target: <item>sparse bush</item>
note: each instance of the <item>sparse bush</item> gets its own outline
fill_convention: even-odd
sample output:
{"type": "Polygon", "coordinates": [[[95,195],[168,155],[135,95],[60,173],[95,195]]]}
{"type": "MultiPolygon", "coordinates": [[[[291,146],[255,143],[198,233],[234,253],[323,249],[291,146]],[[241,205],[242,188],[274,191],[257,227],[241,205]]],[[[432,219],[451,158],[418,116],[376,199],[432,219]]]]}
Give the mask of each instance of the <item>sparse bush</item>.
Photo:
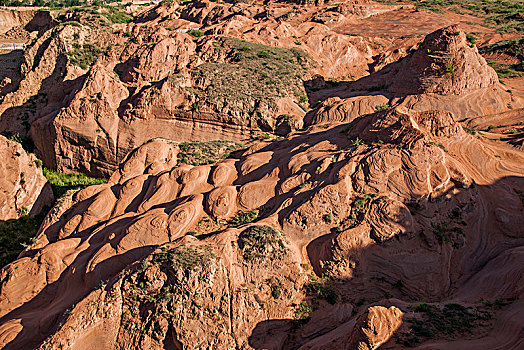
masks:
{"type": "Polygon", "coordinates": [[[383,111],[388,109],[392,107],[388,104],[390,103],[384,103],[386,104],[382,104],[375,106],[374,111],[375,109],[375,112],[383,111]]]}
{"type": "Polygon", "coordinates": [[[307,286],[308,292],[314,296],[321,298],[325,300],[329,303],[333,305],[338,301],[338,295],[335,289],[333,288],[331,279],[325,276],[324,276],[319,280],[313,278],[312,282],[307,286]]]}
{"type": "Polygon", "coordinates": [[[204,31],[203,31],[199,29],[189,29],[187,33],[192,36],[196,38],[199,38],[205,35],[204,31]]]}
{"type": "Polygon", "coordinates": [[[70,63],[74,65],[78,66],[83,69],[86,69],[90,66],[94,64],[101,52],[99,48],[91,44],[85,44],[81,45],[75,42],[73,45],[74,50],[68,53],[69,55],[70,63]]]}
{"type": "Polygon", "coordinates": [[[232,227],[238,227],[245,224],[250,223],[254,221],[258,218],[259,211],[257,210],[253,210],[248,212],[242,211],[238,212],[231,220],[229,223],[232,227]]]}
{"type": "Polygon", "coordinates": [[[16,142],[20,143],[22,147],[26,152],[30,153],[34,152],[35,146],[33,142],[33,141],[29,135],[22,135],[18,133],[13,134],[9,139],[16,142]]]}
{"type": "Polygon", "coordinates": [[[196,101],[207,106],[227,106],[230,115],[236,118],[240,114],[250,116],[250,123],[256,124],[260,115],[264,115],[268,111],[278,111],[277,101],[283,97],[294,97],[297,102],[306,95],[302,81],[310,62],[308,56],[300,50],[294,49],[285,49],[258,44],[231,38],[218,38],[214,43],[215,57],[227,57],[227,61],[206,62],[195,67],[191,74],[195,80],[209,80],[204,77],[214,76],[212,82],[206,86],[202,86],[196,91],[189,91],[196,101]],[[249,106],[255,106],[254,110],[249,106]]]}
{"type": "Polygon", "coordinates": [[[252,226],[243,231],[239,238],[239,245],[243,253],[243,258],[247,261],[254,262],[279,260],[288,253],[285,243],[285,239],[282,233],[269,226],[263,225],[258,226],[252,226]]]}
{"type": "Polygon", "coordinates": [[[19,213],[23,215],[19,219],[13,220],[9,220],[5,222],[0,222],[0,268],[15,260],[21,251],[30,244],[34,242],[34,238],[40,227],[47,213],[49,208],[44,208],[39,214],[34,217],[30,217],[28,214],[27,209],[25,209],[19,213]]]}

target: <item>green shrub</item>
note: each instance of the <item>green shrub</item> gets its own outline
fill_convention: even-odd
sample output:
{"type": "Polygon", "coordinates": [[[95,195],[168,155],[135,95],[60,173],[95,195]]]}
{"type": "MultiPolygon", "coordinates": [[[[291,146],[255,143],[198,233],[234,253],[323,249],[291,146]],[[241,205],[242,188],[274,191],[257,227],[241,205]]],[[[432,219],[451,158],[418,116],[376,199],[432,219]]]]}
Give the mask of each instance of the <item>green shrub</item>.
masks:
{"type": "Polygon", "coordinates": [[[338,294],[332,285],[332,281],[327,277],[323,276],[320,280],[313,278],[312,282],[307,286],[308,292],[314,296],[325,300],[329,303],[333,305],[337,302],[338,298],[338,294]]]}
{"type": "Polygon", "coordinates": [[[201,37],[205,35],[204,31],[203,31],[199,29],[189,29],[187,33],[192,36],[196,38],[197,38],[201,37]]]}
{"type": "Polygon", "coordinates": [[[16,142],[20,143],[22,147],[25,151],[29,153],[33,153],[35,148],[33,141],[29,135],[22,135],[18,133],[13,134],[9,139],[16,142]]]}
{"type": "Polygon", "coordinates": [[[253,262],[258,262],[266,260],[279,260],[287,254],[287,249],[285,243],[285,239],[282,233],[269,226],[263,225],[258,226],[252,226],[243,231],[239,238],[239,245],[242,250],[243,257],[246,261],[253,262]]]}
{"type": "Polygon", "coordinates": [[[466,37],[468,41],[472,47],[476,44],[477,39],[474,35],[470,34],[466,34],[466,37]]]}
{"type": "Polygon", "coordinates": [[[258,218],[259,211],[257,210],[253,210],[248,212],[242,211],[238,212],[229,222],[230,226],[234,227],[238,227],[245,224],[250,223],[254,221],[258,218]]]}
{"type": "Polygon", "coordinates": [[[75,42],[73,45],[74,50],[68,53],[71,64],[78,66],[83,69],[87,69],[89,67],[94,64],[101,52],[99,48],[91,44],[85,44],[81,45],[75,42]]]}
{"type": "Polygon", "coordinates": [[[378,112],[386,110],[392,107],[388,104],[390,103],[384,103],[386,104],[382,104],[375,106],[375,109],[374,107],[375,112],[378,112]]]}

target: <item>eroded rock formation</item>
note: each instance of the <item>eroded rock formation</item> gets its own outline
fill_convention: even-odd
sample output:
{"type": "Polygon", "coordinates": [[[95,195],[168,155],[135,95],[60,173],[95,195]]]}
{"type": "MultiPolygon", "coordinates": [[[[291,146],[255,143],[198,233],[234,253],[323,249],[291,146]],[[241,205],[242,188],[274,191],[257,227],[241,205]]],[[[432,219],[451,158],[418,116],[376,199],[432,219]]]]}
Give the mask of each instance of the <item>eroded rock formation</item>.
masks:
{"type": "MultiPolygon", "coordinates": [[[[463,131],[448,111],[416,112],[394,109],[360,117],[348,124],[315,127],[280,141],[258,143],[245,151],[240,158],[227,159],[215,165],[195,166],[176,164],[177,145],[159,140],[149,142],[129,155],[107,184],[89,187],[63,200],[44,224],[34,244],[27,248],[19,259],[2,269],[0,298],[2,346],[7,349],[25,347],[88,349],[98,343],[109,348],[131,343],[150,348],[188,347],[329,348],[329,343],[357,344],[372,349],[390,340],[402,319],[400,309],[375,307],[354,312],[358,299],[381,301],[385,294],[410,301],[440,301],[446,295],[476,305],[479,295],[460,291],[468,280],[498,271],[505,274],[501,264],[488,262],[506,250],[519,251],[523,210],[518,191],[522,186],[522,153],[506,148],[502,159],[493,156],[501,151],[463,131]],[[323,276],[332,281],[328,291],[325,283],[317,280],[323,276]],[[492,197],[504,196],[506,200],[493,205],[492,197]]],[[[517,289],[504,287],[494,295],[514,298],[517,289]]],[[[507,322],[507,317],[497,312],[493,322],[507,322]]],[[[480,290],[498,287],[482,284],[480,290]]],[[[494,331],[487,334],[496,343],[494,331]]],[[[445,345],[454,348],[450,338],[445,345]]]]}
{"type": "Polygon", "coordinates": [[[53,194],[50,186],[47,180],[42,173],[41,162],[32,154],[27,153],[18,142],[12,141],[0,135],[0,159],[2,159],[2,165],[0,168],[0,222],[18,218],[26,214],[35,215],[41,212],[44,206],[52,205],[53,201],[53,194]]]}

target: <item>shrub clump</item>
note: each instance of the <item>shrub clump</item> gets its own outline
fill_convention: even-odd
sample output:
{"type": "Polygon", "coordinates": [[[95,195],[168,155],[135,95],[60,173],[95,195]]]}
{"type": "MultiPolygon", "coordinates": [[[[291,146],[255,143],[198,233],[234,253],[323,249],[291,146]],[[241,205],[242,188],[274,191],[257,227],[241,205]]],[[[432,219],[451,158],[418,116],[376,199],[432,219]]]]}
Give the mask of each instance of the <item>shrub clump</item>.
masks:
{"type": "Polygon", "coordinates": [[[181,269],[184,271],[202,270],[207,268],[216,258],[215,254],[210,246],[204,246],[203,248],[195,247],[183,247],[176,247],[167,251],[158,253],[152,259],[154,263],[168,263],[176,270],[181,269]]]}
{"type": "Polygon", "coordinates": [[[447,304],[442,307],[425,303],[410,307],[418,315],[408,318],[409,332],[400,334],[397,340],[397,342],[409,347],[415,346],[427,339],[431,338],[452,337],[457,334],[463,335],[467,333],[472,333],[473,330],[486,325],[485,321],[489,320],[492,316],[491,312],[482,307],[467,307],[457,303],[453,303],[447,304]]]}
{"type": "Polygon", "coordinates": [[[99,48],[91,44],[85,44],[81,45],[77,43],[73,43],[73,48],[74,50],[68,53],[69,55],[70,63],[74,65],[78,66],[83,69],[86,69],[95,63],[101,51],[99,48]]]}
{"type": "Polygon", "coordinates": [[[287,253],[287,249],[285,243],[285,238],[282,233],[269,226],[263,225],[259,226],[252,226],[248,228],[240,235],[239,239],[240,247],[243,253],[243,257],[246,261],[253,262],[267,260],[281,260],[287,253]]]}
{"type": "Polygon", "coordinates": [[[258,218],[259,211],[257,210],[254,210],[246,212],[244,211],[240,211],[233,217],[229,223],[231,227],[238,227],[245,224],[250,223],[254,221],[258,218]]]}

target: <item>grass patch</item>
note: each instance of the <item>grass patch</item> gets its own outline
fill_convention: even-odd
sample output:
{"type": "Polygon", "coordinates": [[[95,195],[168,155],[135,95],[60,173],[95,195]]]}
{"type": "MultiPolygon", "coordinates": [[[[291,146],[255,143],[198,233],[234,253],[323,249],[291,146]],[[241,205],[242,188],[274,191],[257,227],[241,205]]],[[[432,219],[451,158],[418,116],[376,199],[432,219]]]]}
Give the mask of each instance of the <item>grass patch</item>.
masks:
{"type": "Polygon", "coordinates": [[[497,63],[499,62],[488,61],[488,63],[496,72],[500,79],[501,78],[513,78],[520,77],[524,75],[524,72],[517,70],[517,69],[519,65],[517,64],[497,63]]]}
{"type": "Polygon", "coordinates": [[[74,189],[83,188],[87,187],[91,185],[96,185],[104,183],[107,183],[107,179],[89,177],[83,174],[75,173],[60,173],[43,167],[43,173],[51,185],[52,187],[55,198],[59,198],[61,196],[70,189],[74,189]]]}
{"type": "Polygon", "coordinates": [[[308,69],[309,63],[308,57],[303,51],[295,49],[283,49],[249,42],[231,38],[220,38],[214,44],[216,61],[203,63],[195,68],[191,73],[196,81],[208,81],[207,85],[199,87],[189,91],[198,105],[205,106],[217,110],[227,110],[229,115],[236,119],[235,123],[248,124],[257,127],[261,115],[277,111],[277,100],[282,97],[291,97],[298,103],[306,93],[302,83],[302,79],[308,69]],[[252,118],[244,118],[247,114],[252,118]],[[225,57],[225,59],[218,59],[218,57],[225,57]],[[213,77],[212,81],[207,77],[213,77]]]}
{"type": "Polygon", "coordinates": [[[32,218],[27,214],[16,220],[11,220],[4,222],[0,222],[0,268],[10,263],[15,260],[20,252],[27,246],[32,243],[48,211],[48,208],[44,208],[41,213],[32,218]]]}
{"type": "Polygon", "coordinates": [[[491,312],[482,307],[467,307],[457,303],[453,303],[447,304],[442,307],[423,303],[418,305],[409,307],[418,315],[406,319],[409,326],[409,331],[401,334],[397,337],[397,342],[409,347],[415,346],[428,339],[448,338],[452,338],[457,335],[463,336],[471,333],[476,328],[487,325],[485,321],[489,320],[492,316],[491,312]]]}
{"type": "Polygon", "coordinates": [[[85,44],[81,45],[77,43],[73,43],[73,51],[68,52],[70,63],[79,67],[83,69],[86,69],[94,64],[101,52],[99,48],[91,44],[85,44]]]}
{"type": "Polygon", "coordinates": [[[218,140],[216,141],[200,141],[188,142],[179,144],[180,151],[178,155],[178,159],[180,163],[190,164],[195,166],[200,165],[212,164],[229,157],[231,153],[246,148],[247,147],[237,142],[231,141],[218,140]]]}

